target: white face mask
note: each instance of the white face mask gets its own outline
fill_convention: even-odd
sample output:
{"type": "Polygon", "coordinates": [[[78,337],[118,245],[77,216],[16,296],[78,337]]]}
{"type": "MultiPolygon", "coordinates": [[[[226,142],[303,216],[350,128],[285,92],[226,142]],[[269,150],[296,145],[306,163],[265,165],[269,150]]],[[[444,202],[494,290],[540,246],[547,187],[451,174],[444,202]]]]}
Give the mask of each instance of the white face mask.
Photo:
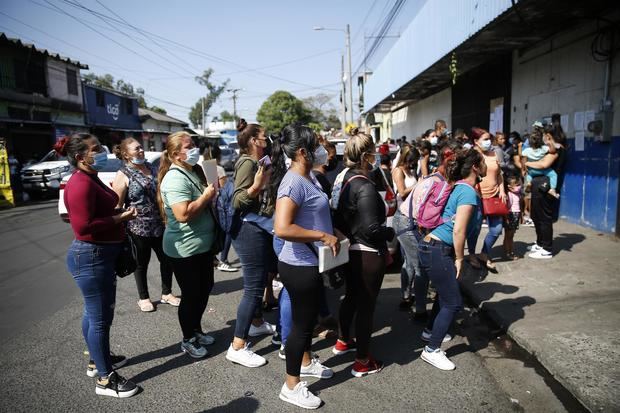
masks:
{"type": "Polygon", "coordinates": [[[323,145],[319,145],[314,152],[314,159],[313,166],[322,166],[328,163],[328,153],[324,147],[323,145]]]}
{"type": "Polygon", "coordinates": [[[472,147],[473,146],[469,143],[465,143],[464,145],[463,143],[463,148],[466,149],[471,149],[472,147]]]}
{"type": "Polygon", "coordinates": [[[200,152],[198,148],[194,147],[195,148],[189,149],[186,153],[186,158],[185,162],[191,166],[193,166],[197,164],[199,160],[200,156],[200,152]]]}
{"type": "Polygon", "coordinates": [[[438,142],[438,138],[435,136],[434,136],[430,138],[430,142],[432,146],[436,146],[438,142]]]}
{"type": "Polygon", "coordinates": [[[482,150],[487,151],[491,148],[492,144],[491,140],[485,140],[481,142],[480,146],[482,150]]]}

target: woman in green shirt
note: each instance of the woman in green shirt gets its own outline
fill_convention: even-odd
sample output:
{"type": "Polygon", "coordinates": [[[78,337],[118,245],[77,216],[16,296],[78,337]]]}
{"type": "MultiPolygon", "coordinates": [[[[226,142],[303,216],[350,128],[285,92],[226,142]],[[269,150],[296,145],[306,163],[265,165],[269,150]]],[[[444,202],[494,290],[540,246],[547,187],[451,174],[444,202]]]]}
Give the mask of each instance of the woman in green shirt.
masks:
{"type": "Polygon", "coordinates": [[[166,148],[163,152],[158,177],[159,184],[158,199],[161,213],[166,225],[163,237],[163,251],[169,258],[182,294],[178,315],[183,335],[181,350],[194,358],[200,358],[208,355],[205,346],[214,343],[214,338],[202,332],[201,319],[207,305],[210,293],[214,283],[213,264],[213,257],[210,251],[214,238],[214,222],[212,216],[206,209],[215,198],[217,192],[213,184],[206,185],[204,176],[198,168],[194,168],[199,158],[199,150],[195,146],[189,134],[185,132],[177,132],[168,137],[166,148]]]}

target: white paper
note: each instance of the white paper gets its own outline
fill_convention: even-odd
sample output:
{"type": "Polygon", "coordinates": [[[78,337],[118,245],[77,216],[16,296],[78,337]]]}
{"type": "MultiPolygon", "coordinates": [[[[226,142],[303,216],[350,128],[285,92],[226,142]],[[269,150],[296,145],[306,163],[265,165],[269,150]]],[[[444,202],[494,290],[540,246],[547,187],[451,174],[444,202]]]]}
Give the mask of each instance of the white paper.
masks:
{"type": "Polygon", "coordinates": [[[561,115],[561,121],[560,119],[562,130],[566,133],[568,133],[569,119],[569,115],[567,114],[565,115],[561,115]]]}
{"type": "Polygon", "coordinates": [[[318,249],[319,273],[322,273],[329,270],[349,262],[349,253],[350,241],[347,239],[343,239],[345,240],[340,241],[340,250],[338,254],[334,258],[333,253],[331,248],[326,246],[320,246],[318,249]]]}
{"type": "Polygon", "coordinates": [[[573,125],[574,127],[574,131],[583,131],[584,129],[584,112],[575,112],[574,117],[573,125]]]}
{"type": "Polygon", "coordinates": [[[495,126],[495,112],[491,112],[490,114],[489,127],[489,131],[491,134],[495,126]]]}
{"type": "Polygon", "coordinates": [[[494,118],[495,122],[495,128],[491,131],[489,131],[493,134],[494,134],[499,131],[503,131],[503,105],[498,105],[495,109],[495,114],[494,118]]]}
{"type": "Polygon", "coordinates": [[[209,160],[203,161],[202,166],[204,172],[207,179],[207,184],[213,184],[217,189],[219,185],[219,180],[217,170],[217,161],[213,159],[209,160]]]}
{"type": "Polygon", "coordinates": [[[585,134],[583,131],[579,131],[575,133],[575,151],[584,151],[585,138],[585,134]]]}
{"type": "Polygon", "coordinates": [[[585,112],[584,117],[584,130],[588,131],[587,130],[589,123],[594,121],[596,112],[593,110],[589,110],[585,112]]]}

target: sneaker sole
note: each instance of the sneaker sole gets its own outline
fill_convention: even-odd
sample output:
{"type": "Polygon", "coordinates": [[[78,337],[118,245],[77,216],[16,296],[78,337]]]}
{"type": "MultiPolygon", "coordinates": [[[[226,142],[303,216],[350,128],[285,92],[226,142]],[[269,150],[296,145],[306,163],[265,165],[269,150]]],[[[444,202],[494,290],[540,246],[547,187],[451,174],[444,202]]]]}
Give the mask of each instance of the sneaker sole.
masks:
{"type": "Polygon", "coordinates": [[[137,393],[139,389],[138,387],[130,391],[118,393],[112,389],[103,389],[96,387],[96,393],[97,395],[113,397],[118,398],[127,398],[131,397],[137,393]]]}
{"type": "Polygon", "coordinates": [[[349,349],[345,350],[338,350],[334,347],[333,349],[332,347],[332,353],[335,355],[342,355],[351,352],[355,352],[356,350],[356,348],[349,349]]]}
{"type": "Polygon", "coordinates": [[[195,359],[201,359],[207,356],[208,354],[208,352],[207,352],[203,355],[195,355],[193,354],[189,351],[184,348],[182,348],[182,352],[186,353],[186,354],[195,359]]]}
{"type": "MultiPolygon", "coordinates": [[[[430,337],[426,338],[424,336],[420,336],[420,339],[425,342],[430,342],[430,337]]],[[[446,343],[452,340],[453,338],[451,335],[449,339],[446,339],[447,335],[442,341],[442,343],[446,343]]]]}
{"type": "Polygon", "coordinates": [[[278,353],[278,357],[282,360],[286,360],[286,355],[284,354],[278,353]]]}
{"type": "MultiPolygon", "coordinates": [[[[126,365],[128,360],[126,358],[122,361],[112,365],[112,370],[116,370],[126,365]]],[[[99,371],[95,368],[96,369],[90,370],[88,368],[86,373],[88,377],[93,378],[97,376],[98,372],[99,371]]]]}
{"type": "Polygon", "coordinates": [[[380,368],[375,370],[371,370],[366,372],[360,372],[356,371],[353,369],[351,370],[351,374],[355,377],[360,378],[368,375],[377,373],[381,371],[382,371],[383,367],[380,368]]]}
{"type": "Polygon", "coordinates": [[[231,269],[226,269],[216,268],[220,271],[225,272],[235,272],[239,271],[239,270],[235,268],[231,269]]]}
{"type": "Polygon", "coordinates": [[[169,302],[168,300],[160,300],[160,303],[163,304],[167,304],[175,307],[179,307],[180,305],[180,303],[176,304],[176,303],[169,302]]]}
{"type": "Polygon", "coordinates": [[[261,367],[267,364],[267,363],[266,359],[265,362],[259,365],[249,365],[241,362],[232,358],[227,355],[224,357],[231,362],[245,367],[252,368],[256,368],[261,367]]]}
{"type": "Polygon", "coordinates": [[[450,368],[443,368],[439,366],[432,361],[426,358],[425,355],[424,351],[423,350],[421,357],[421,359],[428,363],[429,364],[443,371],[450,371],[455,369],[457,367],[455,366],[454,366],[450,368]]]}
{"type": "Polygon", "coordinates": [[[334,375],[333,370],[330,376],[324,376],[308,373],[304,373],[300,372],[300,377],[312,377],[322,379],[329,379],[333,377],[334,375]]]}
{"type": "Polygon", "coordinates": [[[554,257],[552,255],[546,256],[532,256],[531,254],[527,256],[530,258],[537,259],[550,259],[554,257]]]}
{"type": "Polygon", "coordinates": [[[265,335],[272,335],[275,333],[267,332],[262,332],[260,333],[253,333],[255,334],[248,333],[248,336],[253,337],[257,337],[265,335]]]}
{"type": "Polygon", "coordinates": [[[281,400],[297,406],[302,408],[312,410],[317,409],[320,407],[320,403],[318,406],[310,406],[304,405],[286,397],[286,396],[281,393],[280,392],[279,397],[281,400]]]}

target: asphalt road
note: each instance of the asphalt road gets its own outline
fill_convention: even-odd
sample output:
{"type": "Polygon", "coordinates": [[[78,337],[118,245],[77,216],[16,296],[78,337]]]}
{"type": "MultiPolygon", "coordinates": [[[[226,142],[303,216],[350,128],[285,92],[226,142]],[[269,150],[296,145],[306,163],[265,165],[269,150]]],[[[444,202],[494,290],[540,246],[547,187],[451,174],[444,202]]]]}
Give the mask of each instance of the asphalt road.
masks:
{"type": "MultiPolygon", "coordinates": [[[[69,226],[58,219],[55,201],[0,212],[0,231],[3,241],[0,245],[0,282],[3,298],[0,302],[0,372],[0,397],[3,411],[154,411],[193,412],[200,411],[273,412],[302,410],[279,401],[278,393],[284,379],[285,367],[267,336],[253,340],[255,351],[267,358],[269,364],[256,370],[232,364],[223,358],[233,335],[236,310],[241,294],[241,273],[216,273],[216,282],[203,323],[204,330],[210,332],[218,341],[209,348],[210,357],[198,362],[181,353],[179,347],[181,337],[175,308],[160,304],[155,313],[139,313],[135,283],[131,276],[118,281],[117,303],[111,341],[113,351],[131,358],[120,373],[140,384],[142,391],[133,398],[120,400],[94,395],[94,381],[85,375],[87,358],[80,328],[82,299],[65,267],[64,258],[72,237],[69,226]]],[[[488,339],[481,341],[478,333],[475,345],[470,345],[469,332],[483,328],[477,318],[465,316],[456,328],[458,335],[444,349],[457,366],[455,371],[443,372],[418,359],[424,344],[419,338],[423,326],[412,323],[408,314],[397,310],[399,298],[399,274],[386,275],[378,303],[372,347],[373,354],[387,364],[383,372],[359,380],[350,375],[353,355],[332,356],[333,340],[316,340],[314,346],[323,362],[335,370],[335,377],[329,380],[309,379],[310,389],[324,400],[321,411],[470,412],[537,411],[536,405],[546,411],[564,411],[563,407],[540,379],[517,360],[502,361],[501,352],[493,352],[488,339]],[[526,409],[515,400],[519,392],[530,399],[532,409],[526,409]]],[[[153,257],[149,278],[151,297],[158,297],[159,282],[156,276],[156,261],[153,257]]],[[[331,309],[336,312],[340,292],[330,292],[331,309]]],[[[276,312],[271,312],[266,317],[275,323],[276,312]]],[[[174,292],[180,293],[175,283],[174,292]]]]}

